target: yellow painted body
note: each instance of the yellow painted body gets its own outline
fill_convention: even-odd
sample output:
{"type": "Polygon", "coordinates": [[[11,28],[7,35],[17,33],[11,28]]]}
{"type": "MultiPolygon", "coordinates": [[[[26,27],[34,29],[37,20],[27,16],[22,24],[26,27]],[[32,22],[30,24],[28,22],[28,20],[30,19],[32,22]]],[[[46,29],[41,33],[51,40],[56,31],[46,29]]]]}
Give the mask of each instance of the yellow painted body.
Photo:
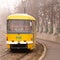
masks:
{"type": "MultiPolygon", "coordinates": [[[[18,42],[26,42],[33,41],[33,43],[32,44],[28,44],[27,47],[27,48],[32,50],[33,49],[35,48],[35,41],[36,43],[35,38],[35,29],[33,33],[28,33],[30,34],[25,33],[21,34],[23,33],[20,34],[16,33],[17,34],[13,33],[15,34],[11,33],[9,34],[8,32],[6,35],[8,43],[9,42],[13,42],[11,41],[18,42]]],[[[20,20],[20,19],[24,20],[28,20],[35,21],[35,18],[29,15],[23,14],[16,14],[8,16],[7,20],[11,20],[14,19],[12,20],[16,19],[20,20]]],[[[7,44],[7,47],[10,48],[10,44],[7,44]]],[[[34,26],[33,27],[34,29],[34,26]]]]}
{"type": "Polygon", "coordinates": [[[32,38],[33,40],[33,34],[7,34],[8,40],[9,41],[31,41],[32,38]]]}
{"type": "MultiPolygon", "coordinates": [[[[32,41],[34,42],[32,44],[28,44],[28,49],[32,49],[31,50],[35,48],[35,41],[32,40],[34,40],[33,34],[7,34],[8,40],[10,42],[14,41],[15,42],[27,42],[32,41]]],[[[7,47],[10,48],[10,44],[7,44],[7,47]]]]}
{"type": "Polygon", "coordinates": [[[26,14],[12,14],[14,15],[9,15],[7,19],[17,19],[28,20],[35,20],[35,18],[30,15],[26,14]]]}

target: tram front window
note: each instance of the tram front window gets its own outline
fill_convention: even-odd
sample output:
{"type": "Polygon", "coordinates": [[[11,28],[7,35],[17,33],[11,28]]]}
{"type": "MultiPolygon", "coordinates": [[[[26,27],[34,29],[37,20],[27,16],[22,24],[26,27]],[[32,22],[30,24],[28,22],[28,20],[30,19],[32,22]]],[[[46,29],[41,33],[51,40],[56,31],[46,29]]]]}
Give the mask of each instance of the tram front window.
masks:
{"type": "Polygon", "coordinates": [[[9,25],[7,25],[8,33],[32,33],[33,29],[32,28],[32,21],[24,20],[8,20],[7,24],[9,25]]]}

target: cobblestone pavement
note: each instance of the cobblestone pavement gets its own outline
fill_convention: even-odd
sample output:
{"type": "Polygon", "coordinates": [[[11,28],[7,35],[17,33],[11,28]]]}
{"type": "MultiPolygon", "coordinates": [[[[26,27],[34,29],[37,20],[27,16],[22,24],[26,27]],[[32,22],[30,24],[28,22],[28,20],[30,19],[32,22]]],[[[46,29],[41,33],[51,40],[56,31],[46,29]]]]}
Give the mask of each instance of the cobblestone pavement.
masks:
{"type": "Polygon", "coordinates": [[[43,60],[60,60],[60,44],[58,43],[53,42],[49,41],[43,40],[38,39],[40,43],[44,43],[47,47],[47,51],[46,55],[43,60]]]}

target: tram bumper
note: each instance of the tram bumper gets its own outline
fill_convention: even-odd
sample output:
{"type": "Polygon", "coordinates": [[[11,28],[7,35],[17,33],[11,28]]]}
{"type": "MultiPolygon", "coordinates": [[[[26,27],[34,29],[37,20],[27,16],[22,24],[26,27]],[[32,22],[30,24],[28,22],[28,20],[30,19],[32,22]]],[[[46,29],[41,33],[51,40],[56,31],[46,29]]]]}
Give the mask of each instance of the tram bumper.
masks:
{"type": "Polygon", "coordinates": [[[33,41],[23,42],[11,42],[7,41],[8,48],[13,49],[27,49],[32,50],[34,48],[33,43],[33,41]]]}

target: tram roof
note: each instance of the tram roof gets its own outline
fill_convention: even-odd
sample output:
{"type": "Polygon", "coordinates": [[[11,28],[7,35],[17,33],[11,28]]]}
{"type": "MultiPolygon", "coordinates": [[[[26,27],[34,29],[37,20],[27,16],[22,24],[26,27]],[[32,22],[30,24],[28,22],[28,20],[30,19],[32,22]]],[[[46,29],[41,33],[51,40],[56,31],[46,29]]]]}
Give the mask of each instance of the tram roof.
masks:
{"type": "Polygon", "coordinates": [[[16,19],[21,20],[19,19],[24,20],[36,20],[33,16],[26,14],[11,14],[13,15],[9,15],[7,19],[10,20],[11,20],[14,19],[12,20],[16,19]]]}

